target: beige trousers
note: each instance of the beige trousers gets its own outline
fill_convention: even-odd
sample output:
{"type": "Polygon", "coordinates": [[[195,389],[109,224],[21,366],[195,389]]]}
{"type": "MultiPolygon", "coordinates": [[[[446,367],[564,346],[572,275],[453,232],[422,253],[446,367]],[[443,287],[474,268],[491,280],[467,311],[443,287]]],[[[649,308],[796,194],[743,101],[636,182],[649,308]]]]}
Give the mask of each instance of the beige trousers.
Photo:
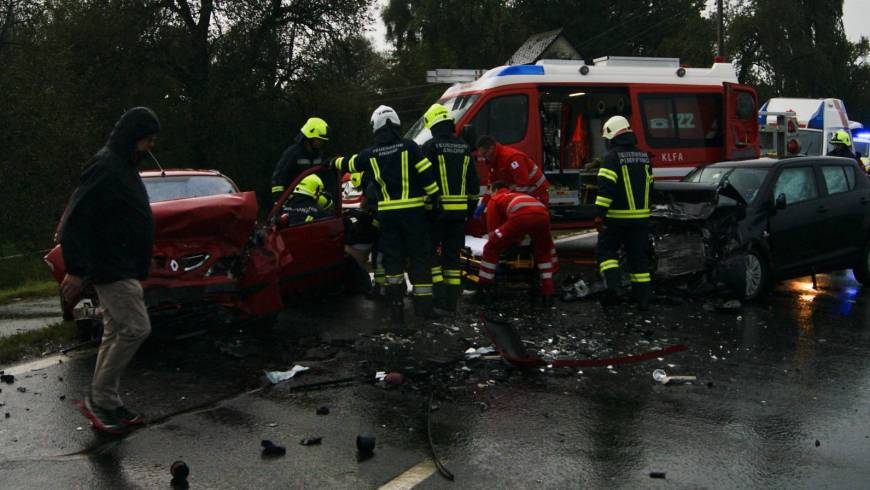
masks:
{"type": "Polygon", "coordinates": [[[104,327],[91,388],[91,401],[100,408],[113,409],[123,406],[119,393],[121,375],[140,346],[152,331],[144,300],[143,290],[138,280],[128,279],[105,284],[94,285],[103,311],[103,321],[104,327]]]}

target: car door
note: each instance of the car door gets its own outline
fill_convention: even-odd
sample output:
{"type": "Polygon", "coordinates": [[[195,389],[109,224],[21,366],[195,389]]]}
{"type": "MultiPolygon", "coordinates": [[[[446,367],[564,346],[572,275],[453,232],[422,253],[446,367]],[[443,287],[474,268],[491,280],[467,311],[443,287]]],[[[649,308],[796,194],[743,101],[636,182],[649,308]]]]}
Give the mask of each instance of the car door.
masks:
{"type": "Polygon", "coordinates": [[[860,252],[863,245],[863,227],[864,217],[868,208],[868,198],[866,191],[856,189],[857,166],[853,165],[833,164],[822,161],[817,164],[818,173],[826,194],[821,200],[821,204],[827,217],[825,224],[825,233],[826,239],[824,245],[827,253],[820,257],[827,261],[846,261],[851,257],[855,257],[860,252]]]}
{"type": "Polygon", "coordinates": [[[280,255],[280,288],[283,295],[305,291],[338,282],[344,274],[344,248],[343,225],[341,217],[341,192],[337,185],[338,181],[337,171],[323,167],[316,167],[302,173],[292,182],[287,191],[273,208],[268,219],[271,225],[268,233],[276,235],[269,238],[280,255]],[[292,191],[301,180],[312,173],[317,173],[325,184],[335,206],[334,211],[329,217],[306,223],[292,224],[281,223],[281,210],[284,204],[292,195],[292,191]]]}
{"type": "Polygon", "coordinates": [[[787,275],[808,267],[826,239],[819,233],[819,228],[823,226],[826,216],[824,212],[820,212],[819,188],[813,165],[806,165],[781,168],[775,178],[770,199],[772,210],[769,220],[769,240],[772,264],[778,274],[787,275]],[[774,204],[780,195],[785,196],[787,206],[783,209],[776,209],[774,204]]]}

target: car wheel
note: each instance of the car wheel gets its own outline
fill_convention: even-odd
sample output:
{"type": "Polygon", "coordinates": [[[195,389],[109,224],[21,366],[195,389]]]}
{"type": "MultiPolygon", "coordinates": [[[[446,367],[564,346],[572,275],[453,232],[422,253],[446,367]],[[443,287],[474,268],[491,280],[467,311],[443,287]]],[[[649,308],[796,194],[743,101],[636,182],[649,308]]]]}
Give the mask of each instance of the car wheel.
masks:
{"type": "Polygon", "coordinates": [[[870,285],[870,240],[864,246],[862,252],[861,261],[852,269],[856,280],[864,286],[870,285]]]}
{"type": "Polygon", "coordinates": [[[102,322],[97,320],[87,319],[82,320],[76,320],[76,330],[78,338],[81,342],[86,342],[91,340],[100,338],[102,334],[102,322]]]}
{"type": "Polygon", "coordinates": [[[746,254],[745,263],[745,283],[744,298],[750,301],[758,299],[762,297],[766,294],[769,277],[768,267],[762,255],[755,251],[751,251],[746,254]]]}

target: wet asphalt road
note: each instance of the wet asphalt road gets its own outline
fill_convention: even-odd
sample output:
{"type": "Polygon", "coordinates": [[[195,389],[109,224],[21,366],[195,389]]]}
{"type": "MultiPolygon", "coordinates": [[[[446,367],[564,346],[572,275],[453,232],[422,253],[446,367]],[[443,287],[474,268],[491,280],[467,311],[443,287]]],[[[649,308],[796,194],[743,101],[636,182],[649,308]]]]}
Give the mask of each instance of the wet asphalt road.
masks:
{"type": "Polygon", "coordinates": [[[473,307],[454,320],[429,325],[408,336],[374,335],[385,310],[361,298],[320,297],[285,310],[272,330],[256,326],[230,328],[172,344],[150,345],[139,355],[125,378],[128,405],[145,410],[155,423],[120,440],[104,439],[91,432],[74,406],[86,387],[94,359],[86,352],[36,371],[19,372],[15,385],[0,385],[0,415],[0,460],[0,478],[5,488],[168,488],[168,466],[179,458],[191,465],[191,488],[375,488],[410,470],[405,480],[422,488],[578,488],[745,488],[864,488],[870,480],[870,376],[867,359],[870,352],[870,296],[847,273],[819,278],[819,291],[813,290],[808,278],[782,284],[765,303],[723,311],[704,301],[663,300],[645,317],[625,307],[607,316],[595,302],[564,303],[549,311],[529,308],[522,293],[510,291],[502,302],[533,350],[576,356],[619,356],[685,341],[691,350],[640,364],[596,368],[520,371],[493,359],[463,360],[466,348],[489,345],[473,307]],[[426,432],[426,405],[432,391],[436,408],[432,413],[432,437],[439,456],[457,477],[453,484],[432,471],[426,432]],[[289,369],[295,362],[312,368],[288,383],[262,387],[263,369],[289,369]],[[374,458],[358,463],[353,441],[358,433],[371,433],[379,439],[374,458]],[[699,377],[695,383],[663,386],[652,382],[654,368],[699,377]],[[258,451],[261,438],[287,445],[287,456],[265,460],[258,451]],[[382,387],[373,383],[374,371],[403,371],[404,384],[382,387]],[[323,436],[320,446],[300,446],[300,438],[323,436]],[[320,381],[346,380],[328,387],[305,387],[320,381]],[[319,406],[330,406],[330,415],[316,415],[319,406]],[[650,478],[652,471],[665,472],[665,479],[650,478]]]}
{"type": "Polygon", "coordinates": [[[6,304],[0,304],[0,338],[42,328],[63,321],[58,298],[54,297],[14,301],[6,304]]]}

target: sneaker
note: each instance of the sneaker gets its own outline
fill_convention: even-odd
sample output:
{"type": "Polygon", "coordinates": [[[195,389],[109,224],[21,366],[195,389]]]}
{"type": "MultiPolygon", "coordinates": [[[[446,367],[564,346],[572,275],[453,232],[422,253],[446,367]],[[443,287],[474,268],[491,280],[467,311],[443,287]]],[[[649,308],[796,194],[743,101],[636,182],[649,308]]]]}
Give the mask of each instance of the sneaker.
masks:
{"type": "Polygon", "coordinates": [[[122,424],[116,415],[114,410],[109,410],[98,407],[92,403],[89,396],[80,402],[79,407],[80,412],[87,418],[88,418],[95,429],[109,434],[120,435],[125,433],[126,426],[122,424]]]}
{"type": "Polygon", "coordinates": [[[115,411],[115,415],[118,420],[123,424],[127,426],[133,426],[144,425],[146,421],[143,415],[132,411],[123,406],[120,406],[115,411]]]}

